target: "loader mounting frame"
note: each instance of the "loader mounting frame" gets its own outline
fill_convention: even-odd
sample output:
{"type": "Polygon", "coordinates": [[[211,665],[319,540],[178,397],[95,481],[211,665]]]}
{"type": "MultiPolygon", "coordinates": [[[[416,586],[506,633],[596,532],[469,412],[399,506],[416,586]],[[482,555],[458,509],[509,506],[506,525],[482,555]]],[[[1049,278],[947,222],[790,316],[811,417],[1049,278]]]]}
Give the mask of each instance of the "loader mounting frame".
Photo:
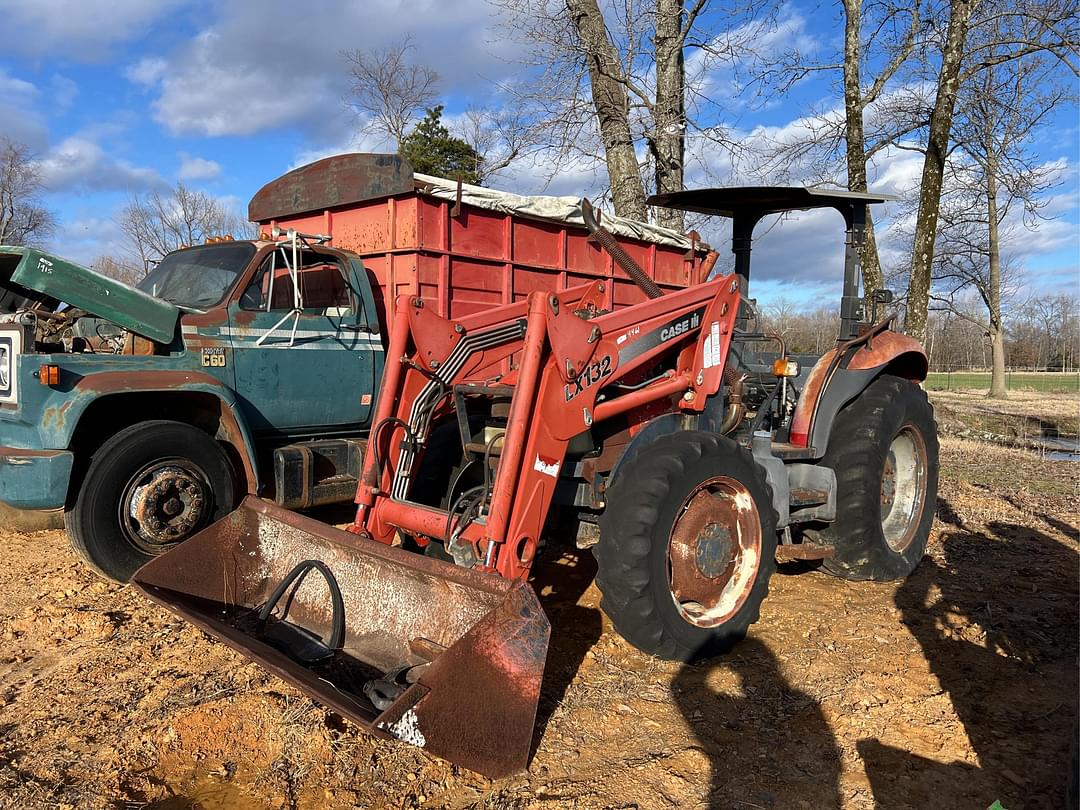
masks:
{"type": "Polygon", "coordinates": [[[390,545],[401,531],[423,545],[435,539],[472,555],[475,569],[522,581],[528,575],[570,440],[604,421],[625,416],[632,433],[659,412],[700,413],[719,390],[739,303],[738,279],[731,275],[612,312],[602,313],[604,282],[581,285],[554,294],[534,292],[525,300],[454,322],[436,315],[418,298],[398,296],[386,371],[357,497],[358,511],[352,532],[390,545]],[[504,434],[489,441],[482,454],[486,481],[493,465],[495,475],[471,510],[464,514],[419,503],[411,485],[433,425],[454,415],[455,392],[480,396],[498,391],[510,398],[504,434]]]}

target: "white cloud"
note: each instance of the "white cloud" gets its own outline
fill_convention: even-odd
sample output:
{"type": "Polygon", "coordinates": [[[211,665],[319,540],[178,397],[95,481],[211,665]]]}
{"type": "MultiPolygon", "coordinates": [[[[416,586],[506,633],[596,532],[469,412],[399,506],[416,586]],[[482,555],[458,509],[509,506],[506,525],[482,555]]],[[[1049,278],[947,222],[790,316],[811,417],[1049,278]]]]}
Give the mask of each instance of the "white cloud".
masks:
{"type": "Polygon", "coordinates": [[[147,57],[125,69],[124,74],[131,82],[145,86],[151,86],[157,84],[164,76],[168,68],[167,62],[161,58],[147,57]]]}
{"type": "Polygon", "coordinates": [[[181,152],[181,164],[177,175],[180,180],[193,181],[203,181],[216,179],[222,174],[222,166],[215,161],[196,156],[192,156],[181,152]]]}
{"type": "Polygon", "coordinates": [[[296,6],[286,0],[237,0],[221,7],[221,15],[184,46],[163,57],[136,63],[126,73],[132,81],[154,89],[156,96],[152,105],[155,119],[174,135],[245,136],[293,125],[320,143],[340,142],[355,130],[355,119],[343,104],[351,81],[342,51],[384,47],[410,34],[417,53],[440,74],[440,90],[446,97],[480,95],[494,91],[487,79],[504,73],[510,44],[497,39],[490,28],[494,21],[487,0],[463,0],[451,4],[432,0],[376,0],[366,3],[323,3],[304,8],[303,28],[318,35],[298,35],[294,27],[282,23],[296,14],[296,6]]]}
{"type": "Polygon", "coordinates": [[[104,57],[111,46],[143,35],[154,22],[182,0],[32,0],[0,0],[0,16],[4,21],[5,31],[4,44],[6,50],[56,58],[62,57],[81,61],[95,61],[104,57]]]}
{"type": "Polygon", "coordinates": [[[68,110],[78,95],[79,89],[78,84],[73,80],[60,74],[54,74],[50,80],[52,102],[56,109],[62,113],[68,110]]]}
{"type": "Polygon", "coordinates": [[[48,130],[44,119],[37,109],[37,104],[40,99],[40,92],[34,84],[11,76],[0,67],[0,136],[25,144],[31,148],[39,150],[44,147],[48,139],[48,130]]]}
{"type": "Polygon", "coordinates": [[[164,181],[155,169],[135,166],[126,161],[116,159],[108,155],[97,142],[83,135],[76,135],[66,139],[48,151],[39,163],[43,185],[51,191],[139,191],[163,185],[164,181]]]}

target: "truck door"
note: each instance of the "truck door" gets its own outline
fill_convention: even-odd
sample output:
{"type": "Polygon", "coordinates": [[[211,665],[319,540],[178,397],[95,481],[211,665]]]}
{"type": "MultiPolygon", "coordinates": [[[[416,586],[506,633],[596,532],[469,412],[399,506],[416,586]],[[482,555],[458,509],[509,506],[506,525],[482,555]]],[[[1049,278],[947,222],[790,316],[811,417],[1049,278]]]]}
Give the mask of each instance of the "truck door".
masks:
{"type": "Polygon", "coordinates": [[[229,308],[230,333],[237,393],[254,432],[262,434],[329,434],[355,431],[369,421],[382,365],[382,344],[377,329],[371,295],[351,264],[336,253],[307,249],[299,251],[298,268],[291,272],[292,251],[278,248],[263,261],[249,286],[229,308]]]}

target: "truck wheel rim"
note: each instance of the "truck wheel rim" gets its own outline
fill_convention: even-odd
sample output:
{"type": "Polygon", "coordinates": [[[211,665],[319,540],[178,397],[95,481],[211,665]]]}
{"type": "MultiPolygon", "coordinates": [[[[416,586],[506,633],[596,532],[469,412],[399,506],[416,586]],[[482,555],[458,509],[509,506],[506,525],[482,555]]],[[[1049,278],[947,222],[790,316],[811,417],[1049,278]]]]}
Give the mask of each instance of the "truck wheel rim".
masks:
{"type": "Polygon", "coordinates": [[[158,555],[204,526],[212,504],[211,489],[205,474],[196,465],[185,459],[163,459],[149,464],[132,477],[125,488],[119,505],[121,526],[127,538],[140,550],[147,554],[158,555]]]}
{"type": "Polygon", "coordinates": [[[910,425],[905,425],[890,444],[883,467],[880,498],[882,532],[888,547],[901,554],[911,544],[921,519],[926,495],[926,447],[921,433],[910,425]]]}
{"type": "Polygon", "coordinates": [[[696,627],[710,628],[721,625],[731,619],[744,604],[752,591],[761,562],[761,521],[754,499],[747,488],[737,480],[724,475],[706,481],[695,488],[680,508],[670,536],[668,552],[669,587],[672,598],[682,618],[696,627]]]}

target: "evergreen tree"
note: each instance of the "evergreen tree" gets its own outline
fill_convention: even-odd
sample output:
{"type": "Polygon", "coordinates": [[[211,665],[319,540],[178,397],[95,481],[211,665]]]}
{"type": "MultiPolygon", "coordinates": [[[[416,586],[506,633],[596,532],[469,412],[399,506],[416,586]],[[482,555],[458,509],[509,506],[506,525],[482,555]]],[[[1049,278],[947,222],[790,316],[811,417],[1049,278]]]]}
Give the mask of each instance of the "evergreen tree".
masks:
{"type": "Polygon", "coordinates": [[[475,184],[479,183],[482,158],[472,146],[462,139],[452,135],[441,120],[443,105],[427,109],[426,115],[401,142],[400,151],[417,172],[475,184]]]}

